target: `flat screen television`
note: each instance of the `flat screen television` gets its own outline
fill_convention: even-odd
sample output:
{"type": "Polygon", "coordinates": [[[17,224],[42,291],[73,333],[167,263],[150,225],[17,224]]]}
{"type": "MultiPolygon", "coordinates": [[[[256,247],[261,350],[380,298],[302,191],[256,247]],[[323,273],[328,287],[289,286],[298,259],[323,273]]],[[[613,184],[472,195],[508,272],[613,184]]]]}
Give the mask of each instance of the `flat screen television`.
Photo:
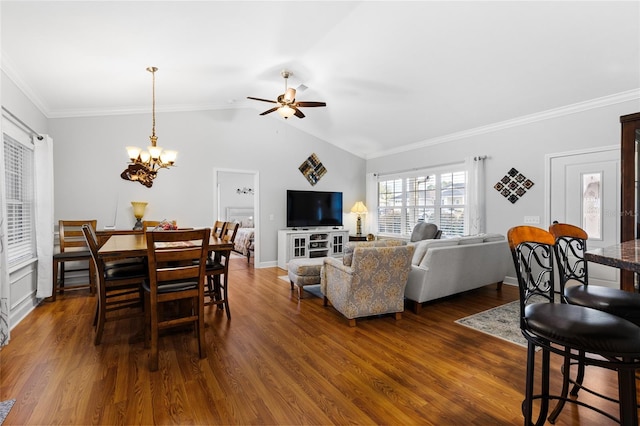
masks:
{"type": "Polygon", "coordinates": [[[296,190],[287,190],[287,227],[294,228],[320,227],[321,226],[334,227],[343,225],[342,196],[342,192],[328,192],[296,190]]]}

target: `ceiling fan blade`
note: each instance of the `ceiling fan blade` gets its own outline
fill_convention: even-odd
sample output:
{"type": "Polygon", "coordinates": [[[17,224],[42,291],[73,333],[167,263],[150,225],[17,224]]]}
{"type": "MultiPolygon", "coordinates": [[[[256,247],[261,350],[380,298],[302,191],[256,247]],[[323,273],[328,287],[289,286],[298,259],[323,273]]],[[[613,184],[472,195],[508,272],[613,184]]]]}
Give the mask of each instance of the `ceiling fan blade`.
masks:
{"type": "Polygon", "coordinates": [[[306,101],[302,101],[300,102],[296,102],[295,105],[297,107],[325,107],[327,103],[323,102],[306,101]]]}
{"type": "Polygon", "coordinates": [[[258,115],[265,115],[275,111],[280,108],[279,106],[277,107],[275,107],[263,112],[260,114],[258,115]]]}
{"type": "Polygon", "coordinates": [[[293,108],[295,111],[294,115],[298,117],[299,118],[304,118],[305,116],[302,112],[302,111],[297,108],[293,107],[293,108]]]}
{"type": "Polygon", "coordinates": [[[276,101],[259,98],[253,97],[247,97],[247,99],[255,100],[260,101],[272,103],[277,103],[276,101]]]}

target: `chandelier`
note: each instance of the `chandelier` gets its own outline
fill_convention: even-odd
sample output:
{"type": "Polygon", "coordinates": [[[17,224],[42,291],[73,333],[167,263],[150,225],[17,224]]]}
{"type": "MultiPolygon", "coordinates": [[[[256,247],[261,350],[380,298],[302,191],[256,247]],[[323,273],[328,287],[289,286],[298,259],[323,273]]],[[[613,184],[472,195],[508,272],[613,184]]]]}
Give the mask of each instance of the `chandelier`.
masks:
{"type": "Polygon", "coordinates": [[[128,167],[121,173],[121,177],[126,180],[137,181],[147,187],[151,187],[159,169],[168,168],[174,165],[177,155],[177,151],[165,150],[161,147],[157,146],[157,137],[155,133],[155,72],[159,69],[156,67],[149,67],[145,69],[152,73],[152,134],[150,137],[151,145],[147,146],[147,151],[143,151],[140,148],[131,146],[126,147],[130,161],[128,167]]]}

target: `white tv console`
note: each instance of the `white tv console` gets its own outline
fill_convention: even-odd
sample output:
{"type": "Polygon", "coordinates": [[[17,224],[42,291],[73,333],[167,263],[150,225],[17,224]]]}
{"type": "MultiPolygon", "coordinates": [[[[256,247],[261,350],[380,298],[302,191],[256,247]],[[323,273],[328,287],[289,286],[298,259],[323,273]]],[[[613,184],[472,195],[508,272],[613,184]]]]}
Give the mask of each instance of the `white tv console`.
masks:
{"type": "Polygon", "coordinates": [[[288,263],[291,259],[327,257],[329,256],[336,257],[343,256],[344,246],[348,240],[349,230],[327,229],[300,229],[296,230],[288,229],[278,231],[278,255],[277,259],[278,267],[286,270],[288,263]]]}

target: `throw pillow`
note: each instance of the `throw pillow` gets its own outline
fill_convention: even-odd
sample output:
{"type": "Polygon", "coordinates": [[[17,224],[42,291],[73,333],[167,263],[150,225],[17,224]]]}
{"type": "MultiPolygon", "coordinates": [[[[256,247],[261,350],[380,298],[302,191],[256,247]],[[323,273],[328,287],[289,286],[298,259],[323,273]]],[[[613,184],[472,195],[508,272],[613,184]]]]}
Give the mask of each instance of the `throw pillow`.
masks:
{"type": "Polygon", "coordinates": [[[495,233],[488,233],[483,236],[483,241],[486,242],[502,241],[505,240],[505,236],[501,234],[495,233]]]}
{"type": "Polygon", "coordinates": [[[469,236],[461,237],[459,241],[459,245],[463,245],[476,244],[484,242],[484,240],[483,236],[473,235],[469,236]]]}
{"type": "Polygon", "coordinates": [[[418,265],[427,251],[428,247],[428,241],[432,241],[430,240],[424,240],[419,242],[413,243],[411,243],[415,248],[414,254],[412,258],[412,265],[418,265]]]}

